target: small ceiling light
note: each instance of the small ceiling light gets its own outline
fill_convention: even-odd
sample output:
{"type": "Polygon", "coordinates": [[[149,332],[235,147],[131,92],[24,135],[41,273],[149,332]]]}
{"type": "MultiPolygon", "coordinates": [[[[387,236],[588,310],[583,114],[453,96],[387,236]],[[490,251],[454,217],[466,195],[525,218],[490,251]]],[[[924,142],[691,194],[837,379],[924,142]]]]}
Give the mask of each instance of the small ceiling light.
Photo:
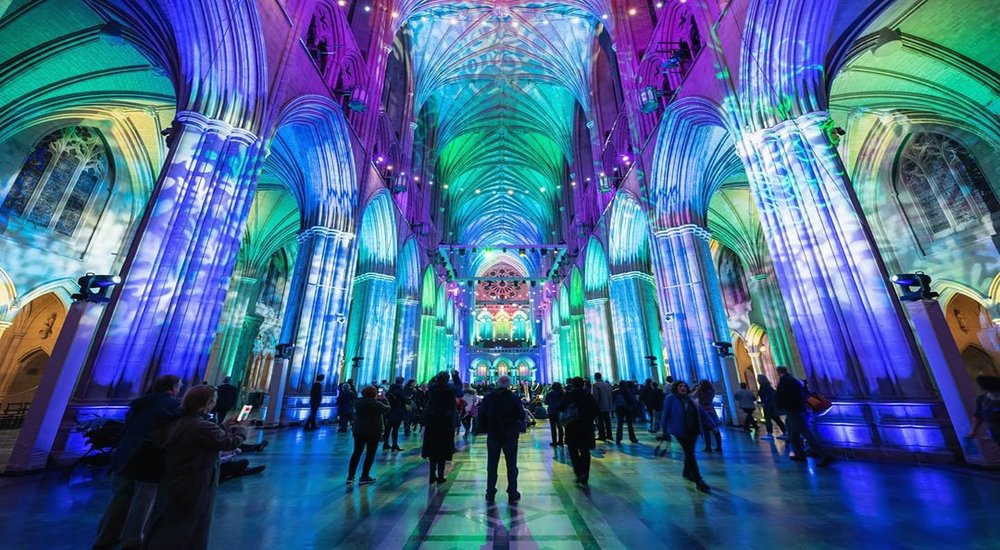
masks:
{"type": "Polygon", "coordinates": [[[369,12],[371,11],[371,7],[369,5],[365,5],[363,8],[363,9],[365,12],[369,12]]]}
{"type": "Polygon", "coordinates": [[[635,8],[631,8],[628,10],[628,14],[631,16],[635,16],[637,13],[637,9],[635,8]]]}

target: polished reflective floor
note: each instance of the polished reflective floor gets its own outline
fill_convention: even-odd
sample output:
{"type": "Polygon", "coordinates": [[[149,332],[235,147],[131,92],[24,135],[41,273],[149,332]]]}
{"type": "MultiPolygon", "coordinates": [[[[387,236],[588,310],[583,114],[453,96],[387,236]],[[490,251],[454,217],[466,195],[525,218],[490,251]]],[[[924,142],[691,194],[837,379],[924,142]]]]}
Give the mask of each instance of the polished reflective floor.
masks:
{"type": "MultiPolygon", "coordinates": [[[[508,505],[502,471],[497,504],[489,507],[484,501],[486,452],[484,439],[462,440],[444,486],[428,488],[426,463],[419,459],[419,435],[402,438],[403,453],[380,454],[375,466],[376,484],[362,487],[344,484],[350,437],[328,427],[312,433],[291,429],[265,432],[270,444],[263,453],[245,455],[255,464],[268,465],[264,474],[229,481],[220,487],[212,535],[213,549],[296,548],[900,548],[1000,548],[1000,476],[966,469],[853,461],[818,469],[786,460],[782,441],[762,442],[735,430],[726,432],[724,455],[698,454],[704,474],[714,492],[702,495],[680,477],[681,455],[677,444],[663,457],[654,456],[655,440],[643,432],[639,445],[601,445],[595,454],[590,489],[577,488],[564,449],[551,450],[547,429],[534,428],[521,438],[520,472],[521,503],[508,505]]],[[[19,478],[0,478],[0,548],[87,548],[108,495],[109,478],[81,467],[69,478],[58,472],[19,478]]]]}

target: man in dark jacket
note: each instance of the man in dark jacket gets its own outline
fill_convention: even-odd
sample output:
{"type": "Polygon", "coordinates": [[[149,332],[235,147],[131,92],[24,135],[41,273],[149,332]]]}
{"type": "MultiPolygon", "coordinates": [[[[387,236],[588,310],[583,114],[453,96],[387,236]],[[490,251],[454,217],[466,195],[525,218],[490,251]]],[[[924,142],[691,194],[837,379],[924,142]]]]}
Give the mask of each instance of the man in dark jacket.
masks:
{"type": "Polygon", "coordinates": [[[304,430],[312,430],[319,429],[316,420],[323,396],[323,383],[326,375],[318,374],[311,388],[309,404],[310,408],[310,413],[304,425],[304,430]]]}
{"type": "Polygon", "coordinates": [[[525,411],[519,399],[510,389],[510,378],[505,375],[499,377],[497,383],[498,387],[484,398],[479,407],[480,432],[487,432],[488,463],[486,500],[490,503],[494,502],[497,489],[499,459],[502,451],[506,465],[508,486],[507,490],[509,502],[517,502],[521,496],[517,489],[517,450],[518,438],[525,423],[525,411]]]}
{"type": "Polygon", "coordinates": [[[775,405],[786,412],[785,422],[788,429],[788,436],[795,455],[792,460],[803,462],[807,460],[803,444],[803,438],[808,443],[811,453],[819,459],[818,465],[825,466],[834,460],[826,451],[813,430],[807,404],[808,395],[803,384],[789,373],[786,367],[777,367],[776,371],[780,376],[775,398],[775,405]]]}
{"type": "Polygon", "coordinates": [[[235,407],[238,397],[238,388],[231,383],[231,376],[226,376],[221,384],[216,388],[217,396],[216,405],[213,412],[216,416],[216,420],[220,425],[224,423],[226,415],[235,407]]]}
{"type": "Polygon", "coordinates": [[[357,400],[357,395],[348,381],[347,383],[341,384],[336,402],[339,425],[338,433],[346,433],[349,423],[355,419],[355,404],[357,400]]]}
{"type": "Polygon", "coordinates": [[[147,522],[155,499],[157,486],[155,481],[141,481],[123,474],[136,452],[151,433],[180,417],[180,404],[176,399],[181,387],[179,376],[167,375],[155,380],[150,392],[132,402],[126,417],[124,430],[111,462],[113,494],[100,524],[98,534],[93,546],[97,549],[112,548],[120,544],[122,548],[139,548],[148,529],[147,522]]]}
{"type": "Polygon", "coordinates": [[[407,397],[403,389],[403,383],[405,379],[402,377],[396,377],[394,383],[389,388],[385,395],[391,408],[388,415],[386,429],[384,433],[383,446],[383,451],[403,451],[398,445],[399,428],[406,417],[407,408],[412,405],[411,399],[407,397]],[[392,440],[392,444],[390,447],[390,436],[392,440]]]}
{"type": "Polygon", "coordinates": [[[577,484],[588,485],[591,459],[590,451],[596,447],[594,432],[594,422],[598,414],[597,402],[590,393],[585,390],[583,378],[576,377],[570,380],[572,388],[557,407],[557,415],[562,414],[565,419],[565,439],[577,484]]]}

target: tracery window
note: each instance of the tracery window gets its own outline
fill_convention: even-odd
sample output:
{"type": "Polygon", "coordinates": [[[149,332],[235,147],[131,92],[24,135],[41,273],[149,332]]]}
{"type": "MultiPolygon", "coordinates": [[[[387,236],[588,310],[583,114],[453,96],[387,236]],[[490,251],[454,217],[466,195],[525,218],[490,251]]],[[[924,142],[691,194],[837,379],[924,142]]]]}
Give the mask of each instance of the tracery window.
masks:
{"type": "Polygon", "coordinates": [[[908,195],[913,204],[903,209],[910,226],[923,231],[924,237],[932,240],[952,233],[969,229],[981,223],[984,216],[1000,211],[1000,203],[970,151],[957,141],[941,134],[929,133],[917,133],[912,135],[904,146],[899,157],[897,191],[908,195]]]}
{"type": "Polygon", "coordinates": [[[45,136],[33,149],[24,162],[12,187],[5,197],[0,209],[34,224],[68,237],[74,236],[90,206],[94,203],[109,174],[110,165],[108,153],[102,137],[96,129],[77,126],[62,129],[45,136]]]}

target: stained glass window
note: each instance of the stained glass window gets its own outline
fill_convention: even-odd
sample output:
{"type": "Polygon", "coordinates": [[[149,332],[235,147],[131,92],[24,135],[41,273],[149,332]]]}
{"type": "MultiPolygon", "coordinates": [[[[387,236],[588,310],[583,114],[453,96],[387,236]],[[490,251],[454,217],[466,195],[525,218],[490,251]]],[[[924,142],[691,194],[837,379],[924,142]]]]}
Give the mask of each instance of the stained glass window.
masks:
{"type": "Polygon", "coordinates": [[[94,197],[105,181],[109,170],[109,162],[106,146],[96,129],[81,127],[68,127],[54,132],[41,139],[24,161],[12,187],[6,196],[0,208],[33,224],[44,227],[64,236],[73,237],[94,197]]]}
{"type": "Polygon", "coordinates": [[[912,227],[923,230],[925,237],[932,240],[955,231],[962,231],[973,227],[991,212],[1000,211],[1000,205],[986,178],[968,149],[954,139],[936,133],[915,133],[908,139],[900,154],[898,168],[898,182],[903,185],[896,190],[906,194],[912,203],[904,207],[904,212],[912,227]]]}

